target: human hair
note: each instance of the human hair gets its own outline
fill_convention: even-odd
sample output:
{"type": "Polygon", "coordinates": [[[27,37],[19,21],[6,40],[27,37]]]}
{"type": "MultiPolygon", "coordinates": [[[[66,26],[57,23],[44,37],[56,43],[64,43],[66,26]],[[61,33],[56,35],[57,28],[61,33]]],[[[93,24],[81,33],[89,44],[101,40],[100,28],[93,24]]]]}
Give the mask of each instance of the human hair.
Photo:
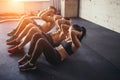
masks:
{"type": "Polygon", "coordinates": [[[65,23],[63,24],[71,25],[71,19],[68,17],[63,17],[65,21],[65,23]]]}
{"type": "Polygon", "coordinates": [[[76,30],[83,33],[82,34],[82,35],[78,37],[79,41],[81,41],[82,40],[85,35],[86,37],[86,28],[84,26],[80,26],[76,24],[75,23],[72,27],[76,30]]]}
{"type": "Polygon", "coordinates": [[[60,15],[54,15],[54,21],[55,21],[62,18],[62,16],[60,15]]]}
{"type": "Polygon", "coordinates": [[[54,13],[58,12],[57,11],[57,9],[53,6],[48,7],[51,9],[54,9],[55,12],[54,13]]]}
{"type": "Polygon", "coordinates": [[[62,17],[66,20],[70,20],[70,18],[68,17],[62,17]]]}

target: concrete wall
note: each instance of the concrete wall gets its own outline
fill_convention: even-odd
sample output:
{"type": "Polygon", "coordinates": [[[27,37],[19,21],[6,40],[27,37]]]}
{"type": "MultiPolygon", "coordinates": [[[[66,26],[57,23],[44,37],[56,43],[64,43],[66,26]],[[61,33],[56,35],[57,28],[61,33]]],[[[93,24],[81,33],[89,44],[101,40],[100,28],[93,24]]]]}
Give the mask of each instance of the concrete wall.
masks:
{"type": "Polygon", "coordinates": [[[61,15],[65,17],[77,17],[78,9],[78,0],[61,0],[61,15]]]}
{"type": "Polygon", "coordinates": [[[79,17],[86,19],[100,25],[115,31],[120,33],[120,0],[80,0],[79,11],[79,17]]]}
{"type": "Polygon", "coordinates": [[[50,0],[50,5],[53,6],[57,9],[57,13],[60,14],[61,10],[61,3],[60,5],[61,1],[62,0],[50,0]]]}

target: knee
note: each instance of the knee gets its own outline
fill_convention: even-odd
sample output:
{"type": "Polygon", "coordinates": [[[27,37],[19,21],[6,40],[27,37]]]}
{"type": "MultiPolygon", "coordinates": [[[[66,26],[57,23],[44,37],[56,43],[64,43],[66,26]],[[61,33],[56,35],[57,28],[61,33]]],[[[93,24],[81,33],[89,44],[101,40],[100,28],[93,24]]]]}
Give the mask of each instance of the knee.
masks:
{"type": "Polygon", "coordinates": [[[25,26],[29,29],[30,29],[35,26],[34,25],[33,23],[29,23],[29,24],[25,26]]]}
{"type": "Polygon", "coordinates": [[[37,32],[36,28],[35,27],[31,27],[29,31],[30,33],[34,33],[37,32]]]}
{"type": "Polygon", "coordinates": [[[36,26],[32,23],[30,23],[26,26],[31,26],[33,27],[36,26]]]}
{"type": "Polygon", "coordinates": [[[41,38],[37,41],[37,45],[44,46],[46,44],[46,40],[44,38],[41,38]]]}
{"type": "Polygon", "coordinates": [[[28,16],[24,15],[20,18],[23,19],[24,19],[28,16]]]}
{"type": "Polygon", "coordinates": [[[26,16],[23,16],[22,18],[23,22],[28,22],[31,23],[29,22],[33,23],[33,21],[30,17],[26,16]]]}
{"type": "Polygon", "coordinates": [[[24,19],[23,17],[23,22],[26,23],[31,20],[26,17],[24,19]]]}
{"type": "Polygon", "coordinates": [[[37,39],[41,38],[41,34],[37,32],[35,34],[34,32],[33,39],[37,39]]]}
{"type": "Polygon", "coordinates": [[[31,42],[37,42],[38,39],[40,39],[40,37],[39,33],[34,33],[32,37],[31,42]]]}
{"type": "Polygon", "coordinates": [[[21,20],[26,21],[30,20],[28,16],[25,15],[21,17],[21,20]]]}
{"type": "Polygon", "coordinates": [[[41,32],[38,27],[32,27],[30,30],[31,33],[36,33],[37,32],[41,33],[41,32]]]}

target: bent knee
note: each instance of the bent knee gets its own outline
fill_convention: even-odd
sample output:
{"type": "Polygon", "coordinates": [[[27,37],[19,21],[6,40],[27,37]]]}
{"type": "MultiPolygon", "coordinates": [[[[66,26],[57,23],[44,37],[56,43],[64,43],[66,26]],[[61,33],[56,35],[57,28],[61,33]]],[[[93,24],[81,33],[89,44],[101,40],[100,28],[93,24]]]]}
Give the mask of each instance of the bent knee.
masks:
{"type": "Polygon", "coordinates": [[[29,23],[27,26],[33,27],[37,25],[32,24],[34,23],[29,23]]]}
{"type": "Polygon", "coordinates": [[[27,20],[30,19],[27,15],[24,15],[20,18],[25,20],[26,18],[27,20]]]}
{"type": "Polygon", "coordinates": [[[43,43],[43,45],[47,43],[47,42],[44,38],[40,38],[37,42],[38,45],[42,45],[43,43]]]}
{"type": "Polygon", "coordinates": [[[39,32],[35,32],[37,33],[34,33],[33,38],[32,36],[33,40],[37,40],[43,37],[42,36],[39,32]]]}
{"type": "Polygon", "coordinates": [[[21,18],[23,19],[24,18],[29,17],[27,15],[23,15],[21,18]]]}
{"type": "Polygon", "coordinates": [[[37,32],[41,33],[41,30],[37,27],[32,27],[30,30],[30,31],[37,32]]]}
{"type": "Polygon", "coordinates": [[[33,26],[31,24],[27,24],[29,25],[26,25],[27,30],[30,30],[33,26]]]}
{"type": "Polygon", "coordinates": [[[34,33],[33,38],[35,38],[40,37],[40,33],[39,32],[35,32],[37,33],[34,33]]]}
{"type": "Polygon", "coordinates": [[[29,22],[33,23],[33,20],[28,16],[24,16],[22,17],[23,21],[27,22],[31,23],[29,22]]]}

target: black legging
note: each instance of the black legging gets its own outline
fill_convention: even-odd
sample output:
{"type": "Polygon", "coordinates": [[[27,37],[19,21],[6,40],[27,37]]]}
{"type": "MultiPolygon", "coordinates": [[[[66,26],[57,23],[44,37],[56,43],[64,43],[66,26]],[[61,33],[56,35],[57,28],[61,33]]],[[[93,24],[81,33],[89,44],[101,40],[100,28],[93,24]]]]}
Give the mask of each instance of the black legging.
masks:
{"type": "Polygon", "coordinates": [[[49,43],[53,45],[53,42],[50,36],[48,35],[50,34],[45,34],[44,32],[40,33],[39,34],[38,32],[34,34],[31,40],[30,47],[28,51],[28,55],[31,56],[36,44],[37,40],[41,38],[43,38],[49,41],[49,43]]]}
{"type": "MultiPolygon", "coordinates": [[[[35,39],[35,35],[31,42],[30,48],[28,54],[32,54],[32,56],[30,62],[34,64],[35,64],[37,60],[42,53],[45,55],[47,61],[52,64],[59,64],[61,62],[61,58],[59,53],[58,53],[56,49],[54,49],[54,48],[51,44],[47,39],[43,37],[42,38],[36,37],[35,39]]],[[[42,36],[41,34],[40,36],[42,36]]]]}

